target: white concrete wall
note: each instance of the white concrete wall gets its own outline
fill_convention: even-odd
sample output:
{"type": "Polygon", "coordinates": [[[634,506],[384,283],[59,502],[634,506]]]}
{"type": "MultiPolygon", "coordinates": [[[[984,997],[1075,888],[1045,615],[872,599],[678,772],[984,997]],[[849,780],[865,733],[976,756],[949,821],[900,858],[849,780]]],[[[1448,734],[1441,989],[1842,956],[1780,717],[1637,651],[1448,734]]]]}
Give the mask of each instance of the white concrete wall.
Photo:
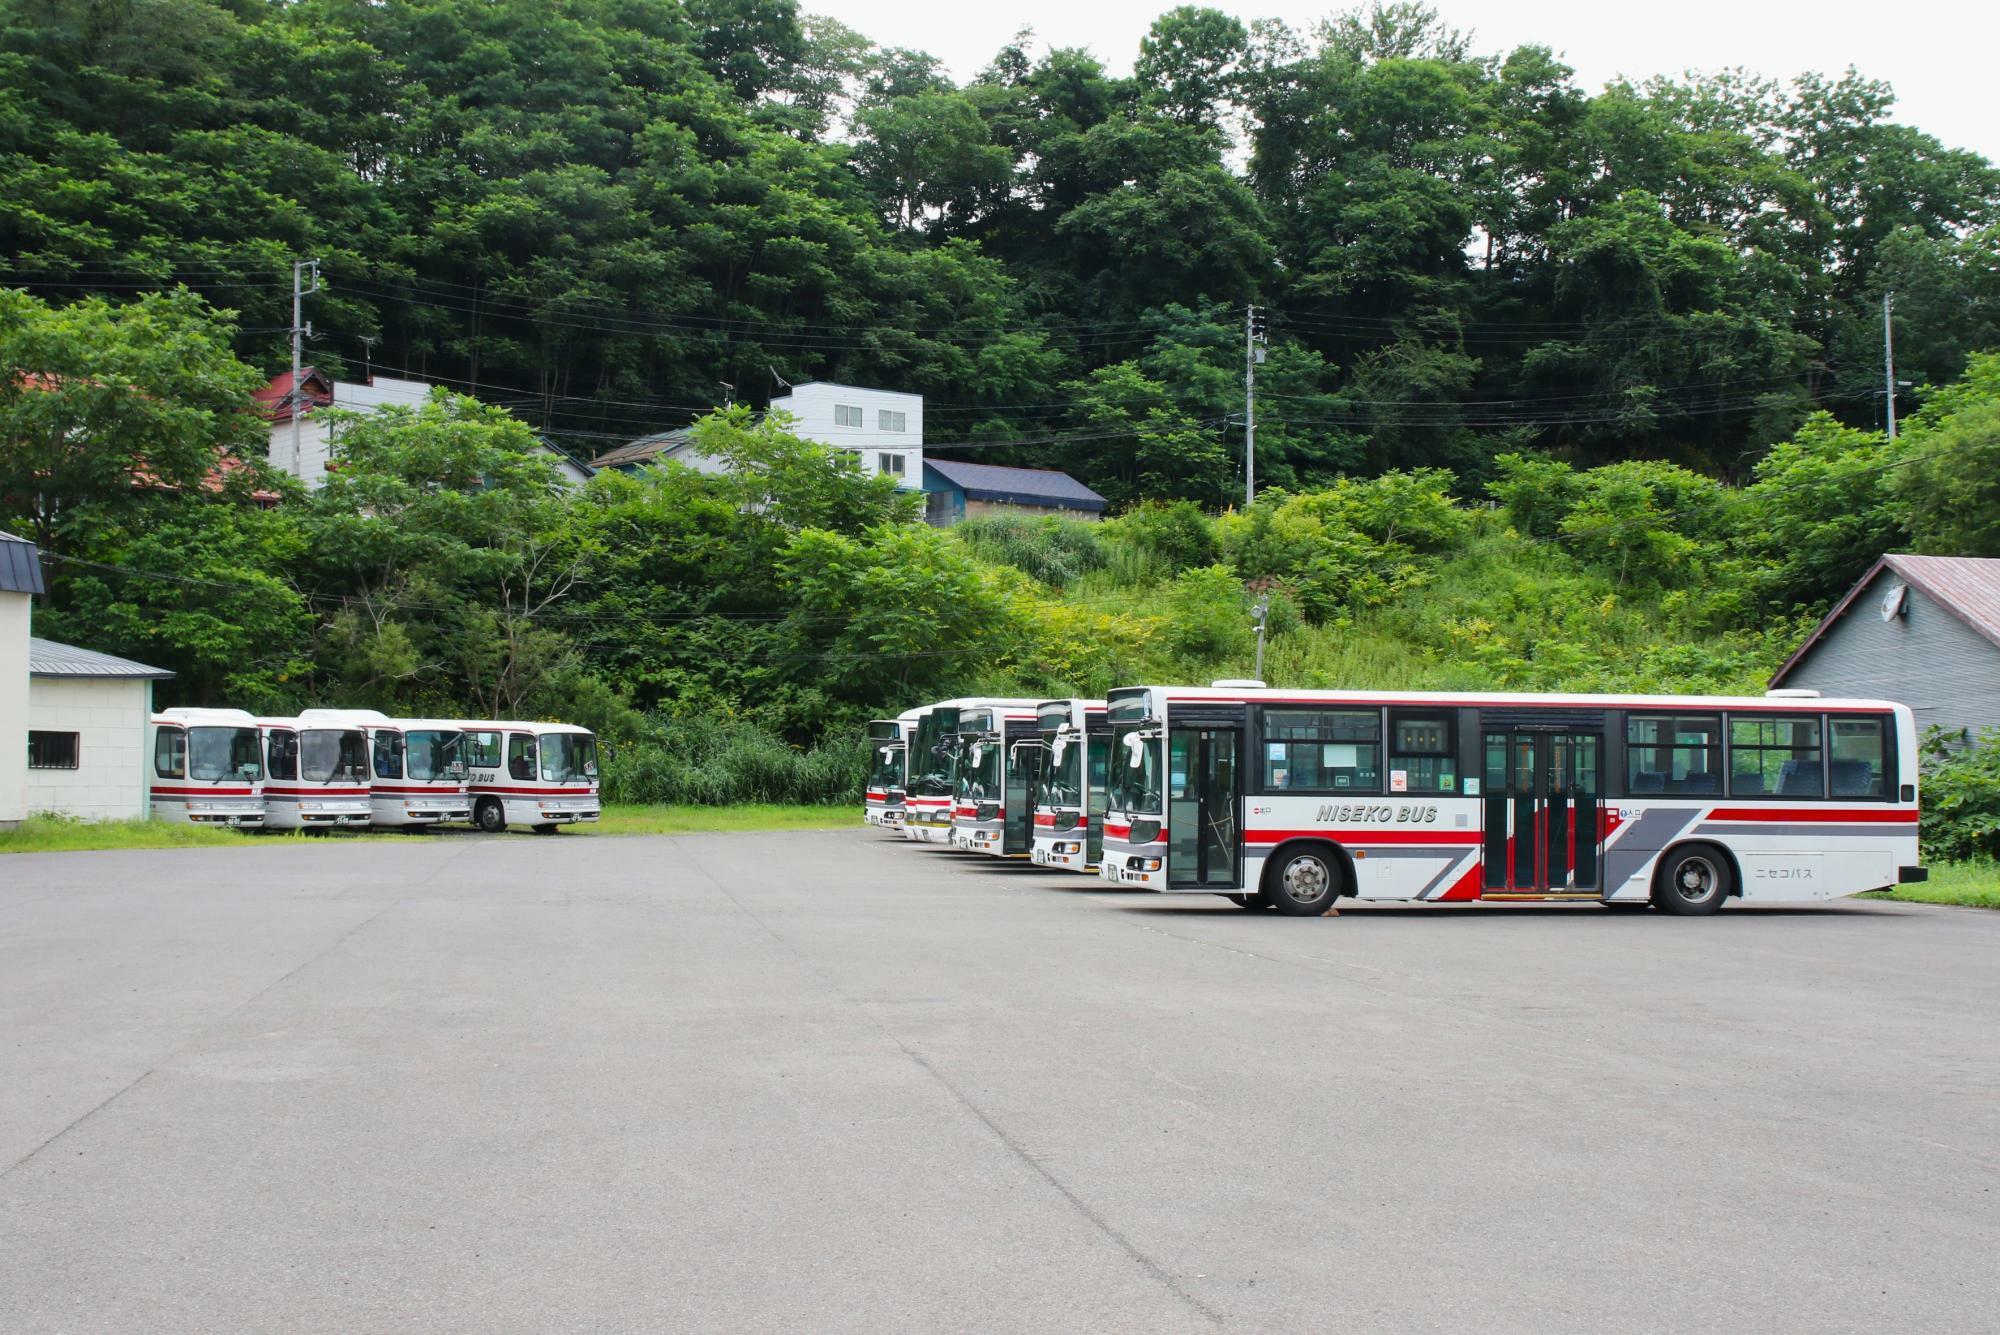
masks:
{"type": "Polygon", "coordinates": [[[29,645],[31,618],[31,596],[23,593],[0,591],[0,828],[10,827],[26,815],[25,791],[29,697],[29,645]]]}
{"type": "Polygon", "coordinates": [[[329,454],[329,425],[308,415],[298,425],[297,455],[294,454],[293,424],[288,421],[276,423],[269,428],[268,461],[274,470],[300,478],[310,489],[324,485],[329,454]]]}
{"type": "Polygon", "coordinates": [[[79,734],[79,766],[76,770],[26,769],[26,805],[31,812],[52,811],[90,820],[139,818],[149,814],[144,751],[150,702],[149,681],[111,678],[33,678],[29,686],[29,728],[35,731],[72,732],[79,734]]]}
{"type": "Polygon", "coordinates": [[[900,484],[909,489],[921,489],[923,462],[923,396],[826,382],[816,382],[795,387],[790,395],[771,399],[770,409],[792,414],[798,435],[832,446],[857,450],[868,473],[882,473],[880,454],[900,455],[905,465],[900,484]],[[858,407],[863,413],[860,427],[839,425],[835,406],[858,407]],[[903,414],[905,430],[898,432],[881,429],[883,412],[903,414]]]}
{"type": "MultiPolygon", "coordinates": [[[[328,461],[334,450],[329,424],[314,419],[310,412],[299,424],[298,454],[294,458],[291,422],[276,423],[269,428],[268,462],[276,469],[300,478],[311,489],[325,485],[328,461]]],[[[376,375],[372,383],[333,381],[333,407],[363,413],[392,405],[415,410],[422,407],[435,387],[425,382],[376,375]]],[[[572,461],[554,450],[542,449],[567,485],[573,489],[588,481],[588,475],[572,461]]]]}

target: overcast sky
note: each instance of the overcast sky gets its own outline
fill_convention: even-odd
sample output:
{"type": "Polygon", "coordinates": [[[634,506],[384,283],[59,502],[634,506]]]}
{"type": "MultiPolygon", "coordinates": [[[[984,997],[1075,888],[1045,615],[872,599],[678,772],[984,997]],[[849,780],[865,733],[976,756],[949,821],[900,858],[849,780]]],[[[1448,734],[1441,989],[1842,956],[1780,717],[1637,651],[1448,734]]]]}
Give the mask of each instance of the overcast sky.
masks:
{"type": "MultiPolygon", "coordinates": [[[[2000,101],[1996,101],[1996,55],[2000,55],[2000,5],[1991,0],[1877,2],[1766,0],[1670,0],[1665,4],[1627,5],[1604,0],[1515,0],[1501,4],[1432,0],[1449,23],[1472,30],[1482,54],[1536,42],[1558,50],[1592,91],[1617,74],[1635,78],[1738,66],[1782,79],[1810,69],[1835,74],[1851,65],[1894,86],[1900,98],[1896,117],[1957,146],[2000,161],[2000,101]]],[[[1157,14],[1173,6],[1174,0],[1021,0],[987,4],[931,0],[803,0],[802,10],[834,16],[880,44],[922,49],[942,59],[961,80],[972,76],[1021,26],[1034,28],[1041,45],[1087,46],[1117,73],[1127,73],[1141,37],[1157,14]]],[[[1320,16],[1348,7],[1283,0],[1246,4],[1209,0],[1244,19],[1278,17],[1303,30],[1320,16]]]]}

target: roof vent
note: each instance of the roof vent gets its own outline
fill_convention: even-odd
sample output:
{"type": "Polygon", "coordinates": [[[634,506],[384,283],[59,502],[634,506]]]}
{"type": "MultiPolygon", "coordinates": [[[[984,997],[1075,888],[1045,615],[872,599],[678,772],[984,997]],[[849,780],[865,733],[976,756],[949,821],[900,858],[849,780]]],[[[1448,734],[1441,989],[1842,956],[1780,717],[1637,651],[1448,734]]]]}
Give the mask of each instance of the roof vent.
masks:
{"type": "Polygon", "coordinates": [[[1821,697],[1821,692],[1815,689],[1795,688],[1768,689],[1764,694],[1768,698],[1783,698],[1816,699],[1821,697]]]}
{"type": "Polygon", "coordinates": [[[1211,681],[1211,687],[1221,689],[1266,689],[1266,684],[1263,680],[1243,678],[1241,679],[1228,678],[1211,681]]]}

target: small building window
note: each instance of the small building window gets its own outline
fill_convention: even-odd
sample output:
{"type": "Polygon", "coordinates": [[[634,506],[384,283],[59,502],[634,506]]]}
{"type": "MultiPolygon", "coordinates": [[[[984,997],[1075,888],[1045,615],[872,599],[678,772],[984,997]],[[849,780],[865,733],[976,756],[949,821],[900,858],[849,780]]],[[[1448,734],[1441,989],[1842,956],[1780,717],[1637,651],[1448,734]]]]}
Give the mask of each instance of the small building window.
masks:
{"type": "Polygon", "coordinates": [[[894,453],[879,453],[878,458],[878,472],[900,476],[904,475],[906,471],[905,459],[903,455],[894,453]]]}
{"type": "Polygon", "coordinates": [[[884,410],[878,410],[878,429],[883,432],[902,433],[906,431],[906,414],[901,411],[884,410]]]}
{"type": "Polygon", "coordinates": [[[74,770],[79,767],[80,749],[80,734],[73,732],[30,731],[28,735],[28,763],[30,769],[55,769],[74,770]]]}
{"type": "Polygon", "coordinates": [[[834,409],[836,426],[858,428],[864,425],[864,410],[858,406],[838,405],[834,409]]]}

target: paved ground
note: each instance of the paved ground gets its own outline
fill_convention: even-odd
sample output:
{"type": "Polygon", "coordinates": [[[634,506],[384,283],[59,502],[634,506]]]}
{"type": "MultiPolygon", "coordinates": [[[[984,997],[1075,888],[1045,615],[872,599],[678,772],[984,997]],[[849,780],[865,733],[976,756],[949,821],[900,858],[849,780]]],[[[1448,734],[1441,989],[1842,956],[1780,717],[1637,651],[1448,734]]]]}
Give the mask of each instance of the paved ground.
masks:
{"type": "Polygon", "coordinates": [[[0,858],[0,1330],[18,1331],[929,1330],[1943,1331],[2000,1329],[2000,914],[1871,903],[1682,920],[1581,908],[1373,908],[1313,922],[1243,914],[1216,900],[1165,900],[854,832],[662,839],[414,838],[396,843],[0,858]]]}

